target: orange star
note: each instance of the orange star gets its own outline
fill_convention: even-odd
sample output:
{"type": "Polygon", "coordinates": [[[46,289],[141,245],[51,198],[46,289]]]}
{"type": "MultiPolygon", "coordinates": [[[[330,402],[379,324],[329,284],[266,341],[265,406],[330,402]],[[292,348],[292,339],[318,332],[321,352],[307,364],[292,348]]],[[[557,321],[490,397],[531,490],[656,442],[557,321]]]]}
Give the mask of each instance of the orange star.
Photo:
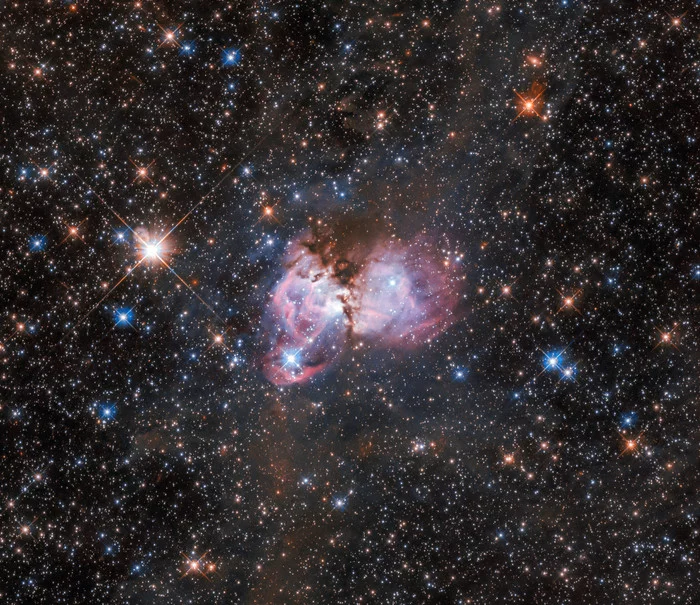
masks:
{"type": "Polygon", "coordinates": [[[513,121],[515,121],[522,116],[536,116],[543,120],[548,119],[540,113],[544,106],[544,100],[542,96],[546,88],[534,82],[529,91],[522,94],[514,90],[517,97],[516,104],[519,111],[513,121]]]}

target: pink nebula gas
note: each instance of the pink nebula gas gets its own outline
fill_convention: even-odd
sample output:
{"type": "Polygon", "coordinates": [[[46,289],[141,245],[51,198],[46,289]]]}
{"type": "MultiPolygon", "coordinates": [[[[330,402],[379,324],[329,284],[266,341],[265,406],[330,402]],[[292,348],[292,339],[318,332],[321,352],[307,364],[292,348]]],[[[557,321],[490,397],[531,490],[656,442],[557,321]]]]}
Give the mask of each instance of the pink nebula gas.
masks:
{"type": "Polygon", "coordinates": [[[263,360],[263,372],[270,381],[281,386],[305,381],[329,366],[349,342],[359,339],[376,346],[410,349],[420,346],[446,329],[455,319],[455,309],[459,299],[458,276],[437,255],[433,247],[420,237],[407,243],[397,240],[383,240],[353,247],[343,255],[336,249],[300,238],[293,243],[285,275],[272,291],[265,317],[269,349],[263,360]]]}

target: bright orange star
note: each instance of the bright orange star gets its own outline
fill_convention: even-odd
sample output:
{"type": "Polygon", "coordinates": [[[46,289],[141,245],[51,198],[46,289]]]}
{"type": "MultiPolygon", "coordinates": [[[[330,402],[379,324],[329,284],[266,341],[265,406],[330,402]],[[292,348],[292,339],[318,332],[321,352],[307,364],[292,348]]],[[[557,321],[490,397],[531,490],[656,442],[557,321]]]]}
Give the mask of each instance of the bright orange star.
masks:
{"type": "Polygon", "coordinates": [[[166,44],[172,44],[180,47],[180,44],[178,40],[179,32],[183,24],[180,24],[173,28],[168,29],[164,28],[159,24],[158,27],[162,30],[163,34],[162,40],[158,47],[159,48],[166,44]]]}
{"type": "Polygon", "coordinates": [[[146,166],[142,166],[138,164],[133,160],[129,158],[130,162],[133,164],[136,169],[136,176],[132,182],[144,180],[148,180],[149,182],[153,183],[149,175],[150,168],[155,162],[155,160],[151,161],[151,163],[146,166]]]}
{"type": "Polygon", "coordinates": [[[683,27],[683,18],[686,13],[679,15],[672,15],[667,12],[667,14],[670,19],[670,29],[679,29],[683,27]]]}
{"type": "Polygon", "coordinates": [[[659,340],[654,347],[654,349],[660,346],[671,346],[677,350],[680,350],[674,341],[674,333],[678,326],[676,323],[670,331],[666,331],[659,328],[656,328],[659,333],[659,340]]]}
{"type": "Polygon", "coordinates": [[[87,219],[85,219],[77,225],[66,225],[67,229],[67,234],[63,240],[58,244],[60,245],[64,244],[67,240],[72,239],[78,239],[84,243],[85,243],[83,238],[79,231],[80,227],[87,219]]]}
{"type": "Polygon", "coordinates": [[[542,96],[546,88],[534,82],[529,91],[522,94],[514,90],[516,97],[516,105],[519,111],[513,121],[515,121],[522,116],[536,116],[543,120],[548,119],[540,113],[544,106],[544,100],[542,96]]]}
{"type": "Polygon", "coordinates": [[[184,571],[181,577],[184,577],[191,574],[194,575],[200,575],[210,581],[208,574],[215,572],[217,567],[215,563],[207,560],[208,551],[206,552],[198,558],[190,557],[183,553],[184,563],[184,571]]]}
{"type": "Polygon", "coordinates": [[[577,308],[576,303],[576,298],[582,294],[582,290],[579,289],[569,295],[564,295],[561,291],[557,290],[561,297],[562,304],[561,305],[557,312],[558,313],[566,309],[571,309],[582,315],[581,311],[577,308]]]}
{"type": "Polygon", "coordinates": [[[621,446],[622,450],[620,454],[620,457],[626,454],[636,455],[639,451],[641,447],[642,442],[641,441],[644,431],[640,433],[635,437],[629,436],[623,433],[620,433],[623,441],[621,446]]]}

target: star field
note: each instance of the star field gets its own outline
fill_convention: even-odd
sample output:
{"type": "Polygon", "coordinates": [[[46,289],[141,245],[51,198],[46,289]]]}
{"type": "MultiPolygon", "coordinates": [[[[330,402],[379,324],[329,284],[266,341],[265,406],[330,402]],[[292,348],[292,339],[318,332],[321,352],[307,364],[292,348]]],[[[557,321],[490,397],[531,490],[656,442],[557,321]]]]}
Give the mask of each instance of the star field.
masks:
{"type": "Polygon", "coordinates": [[[700,63],[697,2],[584,1],[236,2],[39,0],[1,4],[0,201],[0,601],[9,603],[124,604],[693,603],[698,593],[699,520],[698,297],[700,270],[697,188],[700,63]]]}

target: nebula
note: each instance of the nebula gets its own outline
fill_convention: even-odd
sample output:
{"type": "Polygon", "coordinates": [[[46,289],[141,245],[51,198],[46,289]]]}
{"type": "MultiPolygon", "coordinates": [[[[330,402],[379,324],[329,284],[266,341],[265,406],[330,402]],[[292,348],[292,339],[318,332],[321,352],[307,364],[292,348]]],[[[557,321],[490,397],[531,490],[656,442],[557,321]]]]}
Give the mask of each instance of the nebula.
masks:
{"type": "Polygon", "coordinates": [[[459,297],[456,274],[438,255],[433,245],[422,236],[406,241],[360,233],[354,238],[354,229],[346,227],[342,230],[337,227],[305,234],[292,243],[282,278],[272,290],[264,321],[268,351],[263,360],[263,373],[273,383],[280,386],[303,382],[327,368],[350,342],[360,340],[377,347],[415,348],[441,333],[453,322],[459,297]]]}
{"type": "Polygon", "coordinates": [[[272,326],[268,337],[273,346],[264,359],[264,372],[273,383],[281,385],[304,381],[325,368],[341,350],[345,339],[346,318],[344,300],[348,290],[333,277],[332,271],[321,264],[320,260],[306,249],[295,244],[296,257],[290,264],[284,277],[274,289],[268,308],[266,323],[272,326]]]}
{"type": "Polygon", "coordinates": [[[436,336],[449,326],[453,319],[453,313],[458,301],[457,290],[455,286],[456,276],[437,258],[428,243],[416,240],[405,246],[399,243],[382,244],[373,250],[363,271],[358,274],[350,298],[353,334],[375,340],[381,345],[410,347],[417,346],[436,336]]]}

